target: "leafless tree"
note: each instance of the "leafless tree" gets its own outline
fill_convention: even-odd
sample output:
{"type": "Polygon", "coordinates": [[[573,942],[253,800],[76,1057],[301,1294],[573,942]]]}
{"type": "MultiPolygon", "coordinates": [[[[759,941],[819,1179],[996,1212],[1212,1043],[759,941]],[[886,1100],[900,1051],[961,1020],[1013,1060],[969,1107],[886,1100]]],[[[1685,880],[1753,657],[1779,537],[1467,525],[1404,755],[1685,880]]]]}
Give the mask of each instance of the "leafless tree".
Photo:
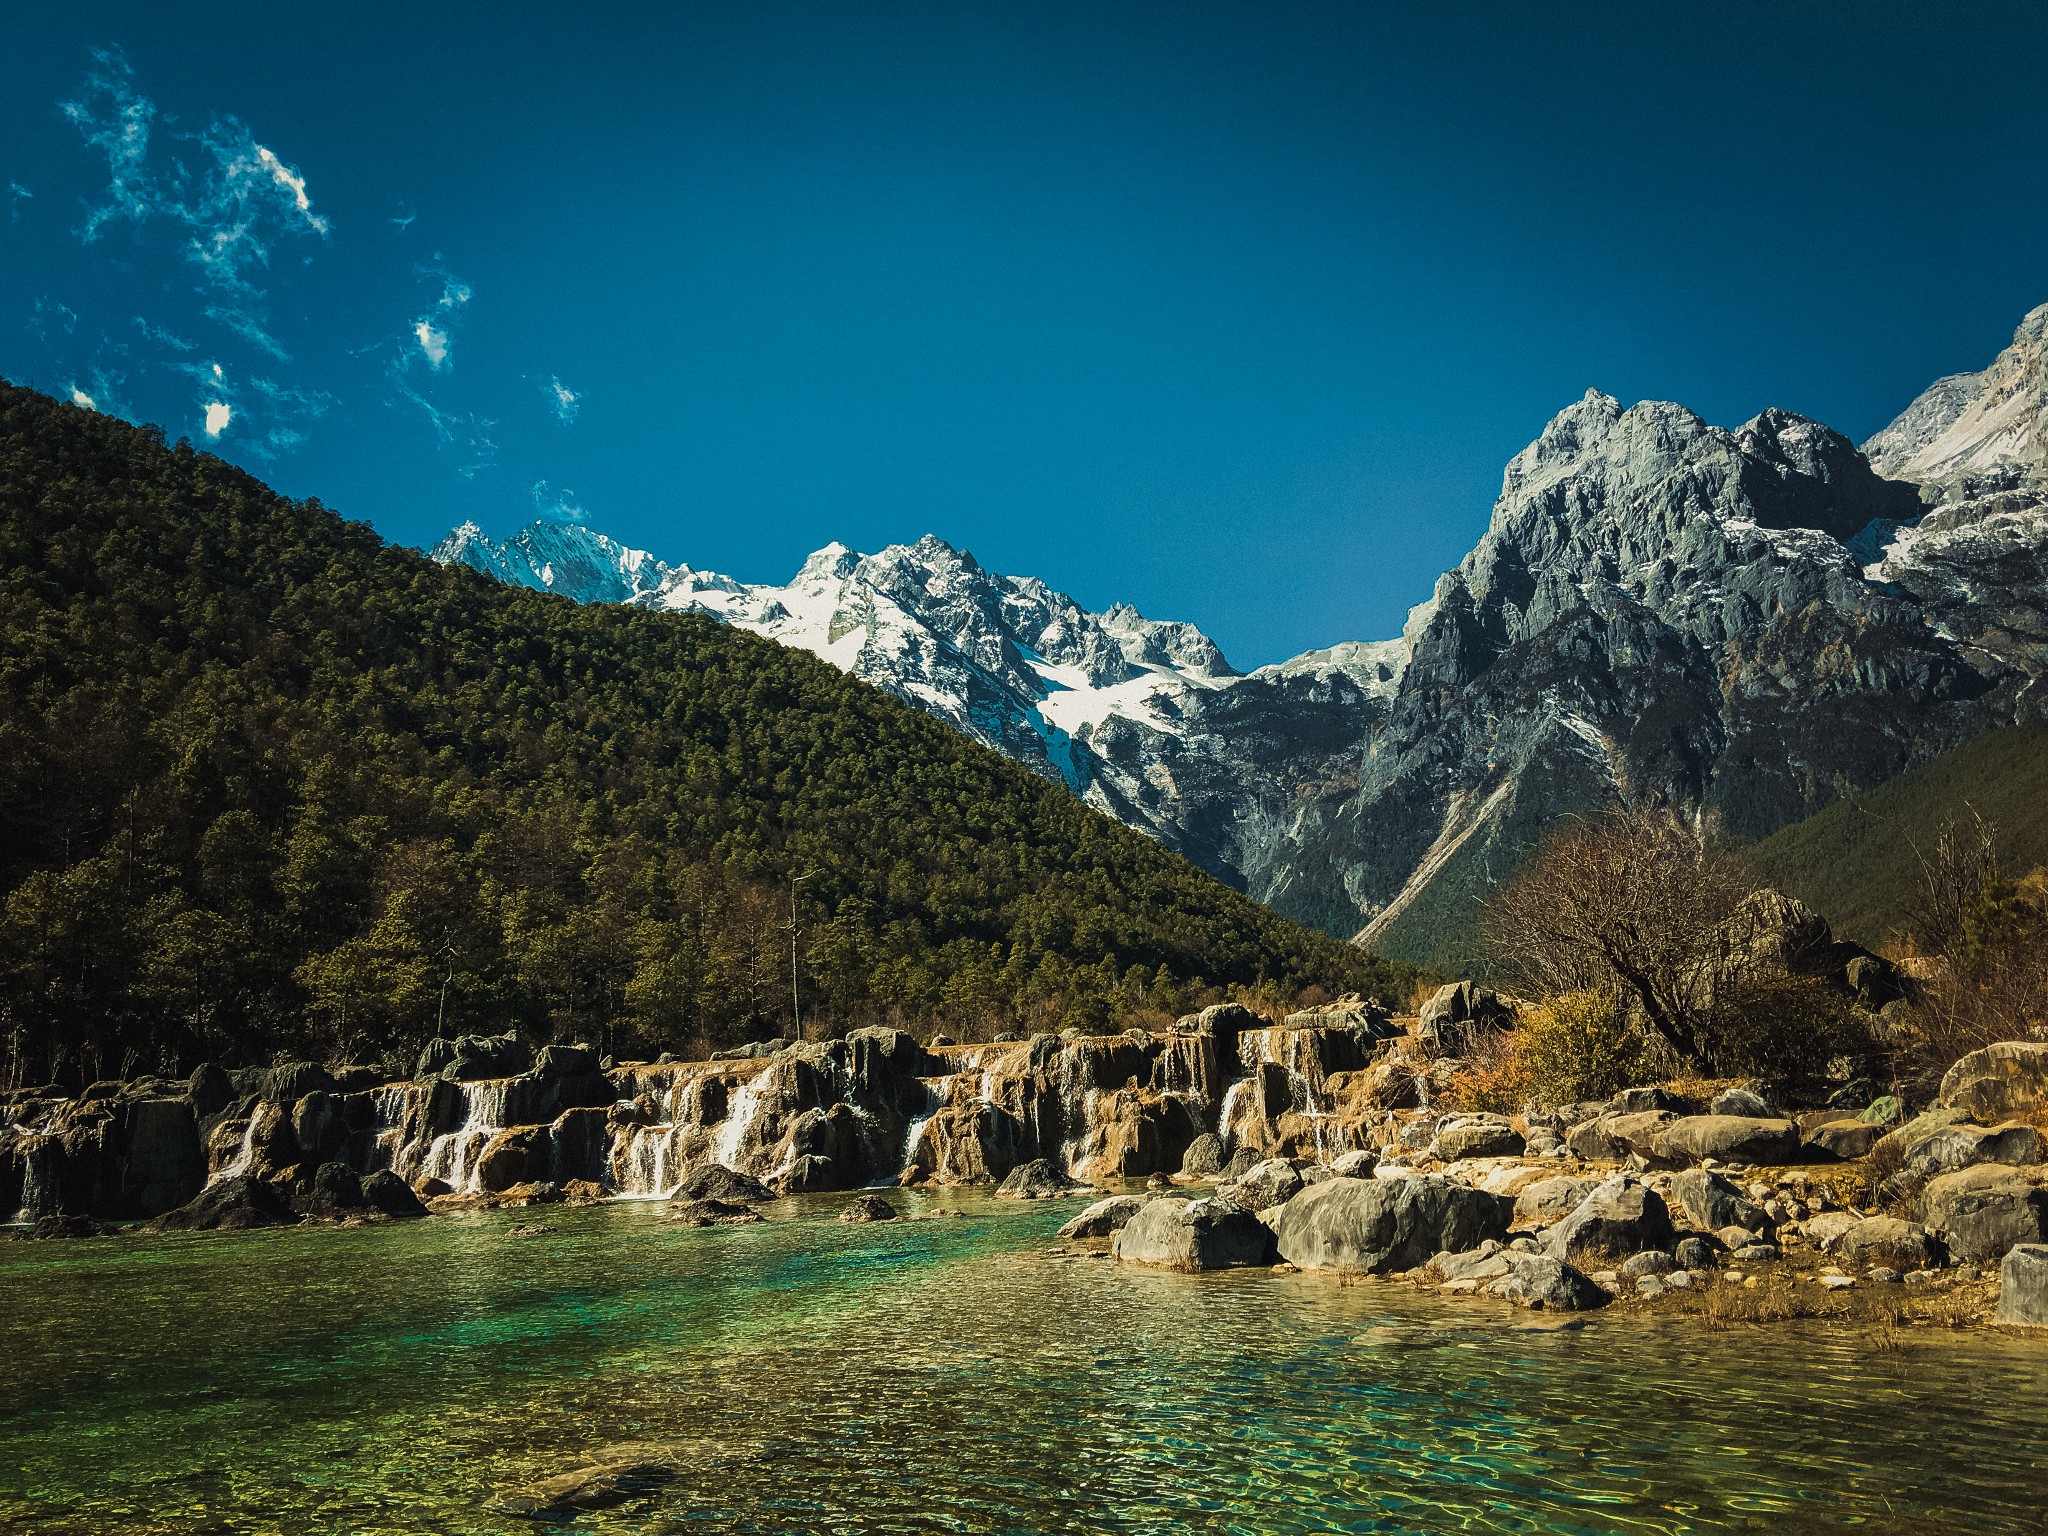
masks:
{"type": "Polygon", "coordinates": [[[1710,1065],[1712,1022],[1725,994],[1744,974],[1752,939],[1740,917],[1754,884],[1738,860],[1710,846],[1704,831],[1664,809],[1627,809],[1600,819],[1570,822],[1548,834],[1525,869],[1496,892],[1486,911],[1487,938],[1501,965],[1539,993],[1607,989],[1631,1004],[1680,1059],[1700,1069],[1710,1065]]]}
{"type": "Polygon", "coordinates": [[[1995,827],[1969,806],[1970,822],[1965,826],[1952,816],[1943,821],[1928,849],[1912,844],[1921,869],[1921,886],[1907,914],[1910,934],[1923,951],[1953,960],[1964,933],[1966,916],[1998,877],[1995,827]]]}

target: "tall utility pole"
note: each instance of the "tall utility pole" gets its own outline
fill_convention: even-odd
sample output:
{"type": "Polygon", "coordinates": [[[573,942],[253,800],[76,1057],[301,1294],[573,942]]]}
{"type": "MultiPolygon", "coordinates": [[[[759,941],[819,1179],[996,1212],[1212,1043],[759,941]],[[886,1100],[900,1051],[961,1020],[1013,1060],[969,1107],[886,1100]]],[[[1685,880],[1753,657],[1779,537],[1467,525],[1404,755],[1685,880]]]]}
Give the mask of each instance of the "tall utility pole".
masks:
{"type": "Polygon", "coordinates": [[[801,1021],[798,973],[798,937],[800,932],[797,910],[797,886],[811,877],[809,873],[799,876],[792,872],[790,879],[790,912],[788,924],[791,948],[793,1025],[796,1040],[801,1043],[804,1038],[801,1021]]]}

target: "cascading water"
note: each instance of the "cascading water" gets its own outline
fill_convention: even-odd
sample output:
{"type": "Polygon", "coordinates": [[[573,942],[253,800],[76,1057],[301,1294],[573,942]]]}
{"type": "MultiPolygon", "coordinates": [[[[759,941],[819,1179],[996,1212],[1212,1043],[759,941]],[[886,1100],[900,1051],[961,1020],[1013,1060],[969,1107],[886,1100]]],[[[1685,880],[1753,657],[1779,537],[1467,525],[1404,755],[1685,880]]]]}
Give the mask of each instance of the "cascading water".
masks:
{"type": "Polygon", "coordinates": [[[725,1119],[714,1136],[712,1144],[712,1160],[730,1168],[739,1169],[739,1161],[749,1133],[761,1111],[762,1100],[774,1070],[771,1066],[747,1082],[731,1099],[725,1119]]]}

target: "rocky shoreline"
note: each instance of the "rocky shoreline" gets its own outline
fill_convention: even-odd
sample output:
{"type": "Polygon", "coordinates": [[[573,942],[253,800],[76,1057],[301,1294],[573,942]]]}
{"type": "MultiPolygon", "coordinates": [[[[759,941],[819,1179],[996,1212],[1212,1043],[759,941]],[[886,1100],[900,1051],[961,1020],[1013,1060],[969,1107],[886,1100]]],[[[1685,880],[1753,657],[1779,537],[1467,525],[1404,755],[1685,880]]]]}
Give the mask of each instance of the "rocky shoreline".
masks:
{"type": "MultiPolygon", "coordinates": [[[[1121,1189],[1068,1222],[1061,1239],[1129,1264],[1185,1271],[1262,1265],[1403,1279],[1439,1292],[1558,1312],[1615,1305],[1701,1311],[1720,1321],[1825,1314],[2048,1328],[2048,1069],[2048,1044],[2012,1041],[1975,1052],[1952,1067],[1931,1105],[1910,1117],[1895,1097],[1801,1112],[1759,1085],[1726,1085],[1704,1101],[1669,1087],[1631,1089],[1608,1101],[1492,1114],[1459,1111],[1445,1093],[1474,1035],[1506,1022],[1485,990],[1458,983],[1409,1019],[1351,1002],[1273,1023],[1233,1004],[1203,1010],[1162,1033],[1049,1036],[965,1046],[872,1029],[820,1044],[768,1042],[706,1062],[609,1063],[584,1046],[529,1049],[511,1036],[434,1041],[405,1081],[374,1070],[295,1063],[233,1073],[204,1066],[183,1082],[98,1083],[79,1095],[13,1094],[0,1103],[0,1203],[27,1236],[90,1236],[119,1221],[165,1232],[413,1218],[438,1211],[632,1198],[672,1200],[678,1220],[711,1226],[758,1219],[757,1203],[791,1194],[923,1185],[985,1185],[1024,1199],[1121,1189]]],[[[878,1197],[864,1219],[895,1216],[878,1197]]]]}

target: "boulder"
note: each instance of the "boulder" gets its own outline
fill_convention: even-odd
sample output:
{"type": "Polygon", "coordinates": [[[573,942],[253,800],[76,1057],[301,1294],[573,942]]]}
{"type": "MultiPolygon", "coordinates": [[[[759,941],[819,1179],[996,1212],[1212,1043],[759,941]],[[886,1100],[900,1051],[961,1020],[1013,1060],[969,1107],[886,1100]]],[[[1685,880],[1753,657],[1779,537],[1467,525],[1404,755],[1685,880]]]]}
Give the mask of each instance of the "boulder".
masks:
{"type": "Polygon", "coordinates": [[[1601,1185],[1602,1179],[1561,1175],[1540,1180],[1523,1188],[1516,1197],[1514,1220],[1518,1226],[1546,1226],[1567,1216],[1601,1185]]]}
{"type": "Polygon", "coordinates": [[[1093,1203],[1059,1228],[1056,1236],[1064,1239],[1106,1238],[1118,1231],[1151,1199],[1147,1195],[1118,1195],[1093,1203]]]}
{"type": "Polygon", "coordinates": [[[306,1216],[336,1217],[361,1213],[368,1208],[361,1181],[354,1171],[344,1163],[331,1161],[321,1165],[310,1182],[293,1203],[306,1216]]]}
{"type": "Polygon", "coordinates": [[[1504,1027],[1512,1021],[1511,1012],[1492,989],[1465,980],[1440,987],[1419,1009],[1416,1034],[1435,1048],[1460,1052],[1473,1032],[1504,1027]]]}
{"type": "Polygon", "coordinates": [[[1977,1120],[1993,1120],[2048,1107],[2048,1041],[2008,1041],[1993,1044],[1959,1058],[1943,1077],[1937,1101],[1940,1107],[1961,1110],[1977,1120]]]}
{"type": "Polygon", "coordinates": [[[738,1203],[773,1200],[775,1194],[761,1181],[718,1163],[712,1163],[694,1170],[684,1178],[671,1193],[671,1200],[679,1202],[709,1199],[738,1203]]]}
{"type": "Polygon", "coordinates": [[[1302,1189],[1304,1182],[1299,1172],[1286,1159],[1266,1159],[1256,1165],[1235,1182],[1230,1191],[1232,1202],[1247,1210],[1256,1212],[1280,1205],[1291,1198],[1302,1189]]]}
{"type": "Polygon", "coordinates": [[[282,1063],[273,1067],[264,1075],[260,1096],[268,1102],[283,1106],[292,1105],[309,1093],[331,1093],[336,1086],[332,1077],[322,1066],[309,1062],[299,1061],[282,1063]]]}
{"type": "Polygon", "coordinates": [[[852,1223],[883,1222],[897,1220],[899,1212],[878,1194],[862,1194],[842,1208],[837,1217],[839,1221],[852,1223]]]}
{"type": "Polygon", "coordinates": [[[2015,1245],[2048,1241],[2048,1193],[2036,1177],[2002,1165],[1984,1164],[1933,1178],[1921,1193],[1920,1210],[1924,1227],[1941,1240],[1953,1258],[1970,1261],[1998,1260],[2015,1245]]]}
{"type": "Polygon", "coordinates": [[[1300,1267],[1381,1273],[1416,1268],[1441,1251],[1462,1252],[1505,1237],[1513,1202],[1437,1175],[1392,1179],[1334,1179],[1310,1186],[1264,1217],[1272,1227],[1280,1257],[1300,1267]]]}
{"type": "MultiPolygon", "coordinates": [[[[1149,1201],[1114,1235],[1112,1252],[1117,1262],[1187,1272],[1265,1264],[1269,1259],[1273,1236],[1257,1217],[1236,1206],[1214,1198],[1191,1201],[1167,1198],[1149,1201]]],[[[1359,1181],[1335,1181],[1315,1188],[1357,1187],[1359,1181]]]]}
{"type": "Polygon", "coordinates": [[[1903,1120],[1903,1108],[1899,1099],[1892,1095],[1883,1095],[1873,1100],[1867,1107],[1860,1111],[1856,1118],[1864,1122],[1882,1127],[1895,1126],[1903,1120]]]}
{"type": "Polygon", "coordinates": [[[532,1065],[532,1054],[528,1046],[515,1033],[496,1036],[463,1036],[452,1039],[437,1038],[430,1041],[418,1061],[415,1074],[418,1079],[441,1077],[450,1081],[469,1081],[513,1077],[528,1072],[532,1065]]]}
{"type": "Polygon", "coordinates": [[[1701,1235],[1695,1234],[1680,1238],[1671,1251],[1679,1271],[1693,1271],[1710,1269],[1716,1264],[1717,1252],[1712,1240],[1701,1235]]]}
{"type": "Polygon", "coordinates": [[[1438,1253],[1430,1262],[1430,1267],[1445,1281],[1468,1280],[1485,1282],[1505,1277],[1519,1256],[1496,1241],[1490,1240],[1477,1248],[1461,1253],[1438,1253]]]}
{"type": "Polygon", "coordinates": [[[1617,1177],[1602,1183],[1545,1235],[1544,1248],[1555,1259],[1576,1259],[1584,1255],[1621,1260],[1647,1249],[1667,1248],[1674,1233],[1666,1203],[1645,1185],[1617,1177]]]}
{"type": "Polygon", "coordinates": [[[1807,1132],[1806,1145],[1819,1150],[1824,1155],[1844,1161],[1854,1161],[1867,1155],[1884,1133],[1884,1127],[1853,1118],[1829,1121],[1807,1132]]]}
{"type": "Polygon", "coordinates": [[[1607,1113],[1573,1126],[1566,1134],[1566,1142],[1574,1156],[1586,1161],[1622,1161],[1633,1153],[1649,1155],[1657,1137],[1679,1118],[1667,1109],[1652,1109],[1619,1114],[1607,1113]]]}
{"type": "Polygon", "coordinates": [[[1672,1177],[1665,1187],[1666,1201],[1678,1210],[1691,1227],[1704,1231],[1716,1231],[1732,1225],[1756,1231],[1762,1231],[1769,1223],[1764,1211],[1741,1193],[1733,1183],[1719,1174],[1701,1170],[1687,1170],[1672,1177]]]}
{"type": "Polygon", "coordinates": [[[346,1148],[350,1133],[341,1101],[327,1091],[313,1091],[302,1096],[291,1106],[291,1122],[293,1134],[305,1161],[320,1164],[335,1160],[346,1148]]]}
{"type": "Polygon", "coordinates": [[[550,1044],[542,1048],[534,1057],[532,1070],[536,1076],[551,1079],[598,1073],[599,1054],[595,1048],[581,1044],[550,1044]]]}
{"type": "Polygon", "coordinates": [[[146,1229],[153,1232],[248,1229],[297,1223],[300,1219],[279,1190],[269,1182],[246,1175],[236,1175],[213,1182],[187,1204],[157,1217],[146,1229]]]}
{"type": "Polygon", "coordinates": [[[486,1145],[476,1162],[475,1175],[477,1186],[486,1193],[498,1193],[518,1184],[549,1181],[553,1171],[553,1147],[549,1127],[537,1125],[514,1126],[497,1133],[486,1145]]]}
{"type": "Polygon", "coordinates": [[[1990,1129],[1961,1124],[1945,1127],[1917,1140],[1905,1151],[1904,1166],[1909,1171],[1928,1178],[1984,1163],[2026,1166],[2041,1164],[2048,1153],[2040,1134],[2033,1126],[2013,1121],[1990,1129]]]}
{"type": "Polygon", "coordinates": [[[757,1223],[766,1220],[751,1205],[713,1199],[702,1199],[670,1203],[670,1219],[674,1224],[697,1227],[757,1223]]]}
{"type": "Polygon", "coordinates": [[[76,1214],[53,1214],[40,1217],[25,1235],[32,1240],[81,1239],[111,1235],[113,1229],[89,1216],[76,1214]]]}
{"type": "Polygon", "coordinates": [[[379,1170],[364,1177],[361,1182],[362,1197],[367,1205],[387,1217],[395,1219],[412,1219],[426,1216],[429,1212],[413,1190],[391,1170],[379,1170]]]}
{"type": "Polygon", "coordinates": [[[1334,1177],[1349,1178],[1373,1178],[1378,1159],[1377,1153],[1367,1150],[1354,1150],[1342,1154],[1330,1164],[1329,1171],[1334,1177]]]}
{"type": "Polygon", "coordinates": [[[216,1115],[233,1103],[237,1096],[233,1082],[228,1073],[216,1063],[208,1062],[196,1067],[187,1082],[187,1093],[197,1117],[203,1119],[216,1115]]]}
{"type": "Polygon", "coordinates": [[[1761,1119],[1774,1117],[1771,1107],[1756,1091],[1741,1087],[1732,1087],[1717,1094],[1711,1103],[1709,1111],[1711,1115],[1761,1119]]]}
{"type": "Polygon", "coordinates": [[[1835,1254],[1843,1263],[1864,1266],[1875,1264],[1898,1270],[1919,1269],[1935,1261],[1939,1255],[1922,1226],[1891,1217],[1879,1216],[1866,1219],[1846,1231],[1837,1244],[1835,1254]]]}
{"type": "Polygon", "coordinates": [[[2033,1329],[2048,1329],[2048,1244],[2018,1244],[2009,1249],[2001,1262],[1999,1299],[1993,1322],[2006,1326],[2033,1329]]]}
{"type": "Polygon", "coordinates": [[[1204,1181],[1213,1180],[1221,1171],[1226,1161],[1224,1143],[1215,1133],[1203,1133],[1192,1141],[1183,1157],[1180,1172],[1186,1178],[1204,1181]]]}
{"type": "Polygon", "coordinates": [[[1800,1143],[1797,1125],[1788,1119],[1706,1115],[1674,1119],[1654,1137],[1653,1154],[1667,1161],[1682,1164],[1697,1164],[1710,1158],[1723,1163],[1747,1165],[1773,1165],[1791,1162],[1798,1156],[1800,1143]]]}
{"type": "Polygon", "coordinates": [[[1488,1289],[1511,1304],[1535,1310],[1566,1311],[1592,1310],[1608,1303],[1608,1293],[1572,1265],[1552,1255],[1519,1255],[1510,1272],[1488,1289]]]}
{"type": "Polygon", "coordinates": [[[1634,1255],[1623,1264],[1623,1273],[1629,1277],[1662,1276],[1671,1273],[1678,1267],[1676,1259],[1669,1253],[1660,1250],[1652,1249],[1634,1255]]]}
{"type": "Polygon", "coordinates": [[[1439,1130],[1434,1147],[1436,1157],[1444,1163],[1467,1159],[1519,1156],[1525,1149],[1524,1137],[1503,1120],[1453,1121],[1439,1130]]]}
{"type": "Polygon", "coordinates": [[[1030,1200],[1071,1196],[1089,1191],[1089,1186],[1070,1177],[1064,1169],[1050,1160],[1041,1158],[1024,1163],[1013,1169],[995,1192],[1001,1197],[1030,1200]]]}
{"type": "Polygon", "coordinates": [[[1862,1222],[1863,1218],[1849,1211],[1830,1211],[1813,1215],[1801,1223],[1801,1231],[1805,1238],[1824,1253],[1833,1253],[1848,1233],[1862,1222]]]}

